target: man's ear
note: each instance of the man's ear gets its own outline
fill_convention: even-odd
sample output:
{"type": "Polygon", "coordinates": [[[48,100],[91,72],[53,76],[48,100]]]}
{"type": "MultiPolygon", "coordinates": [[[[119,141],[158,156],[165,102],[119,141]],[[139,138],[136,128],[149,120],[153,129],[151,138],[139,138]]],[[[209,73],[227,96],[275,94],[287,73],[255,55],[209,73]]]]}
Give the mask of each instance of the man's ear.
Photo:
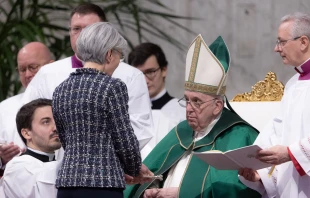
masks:
{"type": "Polygon", "coordinates": [[[161,73],[163,78],[165,78],[167,74],[167,67],[163,67],[162,69],[161,67],[161,73]]]}
{"type": "Polygon", "coordinates": [[[30,134],[30,130],[23,128],[21,131],[22,136],[27,140],[30,140],[31,138],[30,134]]]}
{"type": "Polygon", "coordinates": [[[215,114],[213,115],[218,115],[223,109],[224,105],[224,101],[219,99],[216,99],[215,102],[215,106],[216,106],[213,112],[215,114]]]}
{"type": "Polygon", "coordinates": [[[309,44],[309,38],[307,36],[303,36],[299,39],[301,39],[301,50],[303,51],[309,48],[310,47],[309,44]]]}

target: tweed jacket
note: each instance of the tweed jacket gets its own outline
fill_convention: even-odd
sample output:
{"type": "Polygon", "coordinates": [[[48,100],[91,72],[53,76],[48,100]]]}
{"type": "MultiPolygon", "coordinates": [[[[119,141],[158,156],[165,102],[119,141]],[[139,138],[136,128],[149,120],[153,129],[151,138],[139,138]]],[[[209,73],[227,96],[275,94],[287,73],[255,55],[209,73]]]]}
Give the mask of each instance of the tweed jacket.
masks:
{"type": "Polygon", "coordinates": [[[141,159],[139,151],[139,144],[131,125],[128,112],[128,97],[126,85],[121,80],[113,78],[95,69],[87,68],[81,68],[70,74],[69,78],[59,85],[54,91],[52,107],[54,117],[60,140],[65,151],[63,162],[58,174],[56,182],[56,187],[98,187],[125,188],[124,173],[134,176],[138,175],[141,167],[141,159]]]}

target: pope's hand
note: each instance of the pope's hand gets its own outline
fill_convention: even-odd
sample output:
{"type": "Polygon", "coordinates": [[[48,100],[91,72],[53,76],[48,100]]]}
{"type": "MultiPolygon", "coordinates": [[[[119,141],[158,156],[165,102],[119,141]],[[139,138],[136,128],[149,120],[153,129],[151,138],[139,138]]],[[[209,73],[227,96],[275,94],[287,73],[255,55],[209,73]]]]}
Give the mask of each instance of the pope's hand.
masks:
{"type": "Polygon", "coordinates": [[[241,168],[240,170],[239,168],[238,174],[242,176],[247,180],[252,182],[256,182],[261,180],[261,178],[259,174],[255,170],[247,168],[241,168]]]}
{"type": "Polygon", "coordinates": [[[159,188],[147,189],[144,193],[143,198],[177,198],[178,192],[178,188],[176,187],[172,187],[170,188],[159,188]]]}
{"type": "Polygon", "coordinates": [[[0,156],[2,164],[3,165],[4,165],[8,162],[15,156],[19,154],[20,152],[24,152],[24,148],[23,150],[18,146],[11,142],[10,144],[4,144],[0,145],[0,156]]]}
{"type": "Polygon", "coordinates": [[[291,160],[286,146],[276,145],[277,146],[270,147],[270,148],[258,151],[257,154],[256,158],[263,162],[275,165],[281,164],[287,162],[291,160]]]}

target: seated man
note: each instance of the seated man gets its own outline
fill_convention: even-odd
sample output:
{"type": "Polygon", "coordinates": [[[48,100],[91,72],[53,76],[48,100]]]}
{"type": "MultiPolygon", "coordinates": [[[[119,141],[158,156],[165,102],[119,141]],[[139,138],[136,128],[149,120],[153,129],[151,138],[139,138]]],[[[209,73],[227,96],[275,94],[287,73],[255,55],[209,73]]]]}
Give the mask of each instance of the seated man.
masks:
{"type": "Polygon", "coordinates": [[[51,105],[51,100],[45,99],[37,99],[21,107],[16,117],[16,122],[19,135],[27,146],[26,152],[7,163],[3,178],[2,179],[2,185],[5,196],[11,198],[15,197],[22,198],[49,198],[47,197],[55,198],[57,193],[55,186],[57,162],[54,161],[55,157],[54,151],[60,148],[61,144],[58,135],[53,117],[51,105]]]}
{"type": "Polygon", "coordinates": [[[218,198],[237,197],[260,197],[260,194],[242,184],[238,179],[238,174],[237,170],[217,170],[191,154],[194,152],[202,152],[212,150],[220,150],[224,152],[230,150],[250,145],[254,142],[258,134],[256,130],[250,126],[236,114],[228,109],[224,108],[224,96],[226,88],[226,79],[229,68],[230,59],[228,50],[222,38],[216,39],[208,48],[200,34],[193,42],[189,49],[186,60],[185,97],[180,100],[180,105],[186,107],[186,120],[178,124],[154,149],[146,158],[144,164],[156,175],[163,175],[163,181],[131,186],[127,186],[125,193],[125,197],[138,197],[143,196],[144,198],[163,197],[168,198],[181,197],[188,198],[205,197],[209,198],[214,197],[218,198]]]}

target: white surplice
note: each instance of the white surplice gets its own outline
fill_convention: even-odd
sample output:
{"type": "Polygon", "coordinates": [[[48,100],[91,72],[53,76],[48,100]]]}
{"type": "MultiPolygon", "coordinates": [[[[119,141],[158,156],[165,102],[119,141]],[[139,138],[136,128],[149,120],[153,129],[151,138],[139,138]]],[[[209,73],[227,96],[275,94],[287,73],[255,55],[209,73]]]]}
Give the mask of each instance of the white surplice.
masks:
{"type": "Polygon", "coordinates": [[[19,94],[17,95],[9,98],[5,100],[0,103],[0,138],[1,142],[4,141],[7,143],[13,142],[15,144],[21,147],[21,148],[25,148],[25,145],[17,131],[16,124],[16,115],[22,105],[22,100],[23,94],[19,94]]]}
{"type": "Polygon", "coordinates": [[[266,197],[297,198],[305,198],[310,197],[310,138],[310,105],[308,105],[310,100],[310,80],[298,80],[299,74],[294,75],[286,85],[284,95],[281,102],[281,107],[280,109],[266,127],[259,135],[254,144],[261,146],[263,148],[268,148],[277,145],[283,145],[289,147],[293,155],[306,173],[304,176],[300,176],[295,167],[291,161],[277,166],[271,177],[268,177],[268,173],[270,168],[258,170],[260,176],[264,185],[259,182],[251,182],[247,181],[242,177],[239,178],[244,184],[256,190],[266,197]]]}
{"type": "MultiPolygon", "coordinates": [[[[146,83],[143,73],[137,69],[125,63],[121,62],[113,74],[112,77],[121,79],[126,85],[128,90],[129,100],[128,102],[130,119],[131,123],[140,145],[140,150],[146,145],[153,136],[153,124],[151,112],[151,106],[150,102],[149,95],[146,83]]],[[[23,99],[23,103],[26,103],[32,100],[39,98],[45,98],[52,99],[53,92],[57,86],[69,77],[70,73],[74,72],[77,69],[72,68],[71,57],[70,57],[49,64],[42,67],[32,80],[28,86],[24,94],[23,99]]]]}
{"type": "Polygon", "coordinates": [[[10,162],[7,163],[4,175],[0,181],[1,190],[4,192],[6,198],[56,198],[57,194],[57,190],[55,187],[55,183],[57,174],[57,170],[59,169],[59,161],[45,162],[45,163],[29,155],[24,155],[13,158],[10,162]]]}

